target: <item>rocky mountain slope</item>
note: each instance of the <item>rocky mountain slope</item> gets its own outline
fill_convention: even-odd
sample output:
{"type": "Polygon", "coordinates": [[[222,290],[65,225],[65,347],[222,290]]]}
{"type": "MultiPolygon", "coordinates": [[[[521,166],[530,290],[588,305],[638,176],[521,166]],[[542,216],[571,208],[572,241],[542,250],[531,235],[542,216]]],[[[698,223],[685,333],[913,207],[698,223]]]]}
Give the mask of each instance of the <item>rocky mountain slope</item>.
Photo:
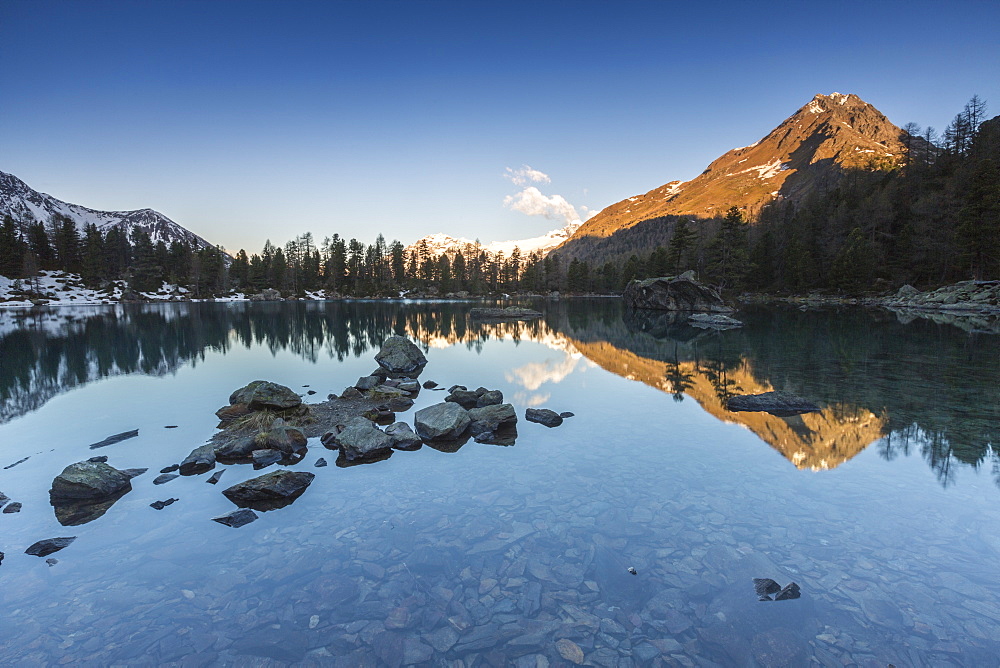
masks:
{"type": "Polygon", "coordinates": [[[179,225],[160,213],[151,209],[128,211],[101,211],[65,202],[31,188],[14,175],[0,171],[0,218],[8,214],[17,222],[26,224],[37,221],[47,223],[58,215],[65,216],[74,222],[81,233],[88,224],[93,223],[104,233],[113,228],[123,229],[131,237],[134,232],[141,229],[148,233],[154,244],[162,240],[168,246],[174,241],[184,241],[202,247],[213,246],[208,241],[179,225]]]}
{"type": "Polygon", "coordinates": [[[808,194],[833,182],[846,170],[853,168],[890,168],[904,162],[909,146],[923,141],[907,135],[874,107],[852,94],[834,94],[816,96],[762,139],[748,146],[733,149],[712,162],[704,172],[688,182],[673,181],[653,190],[610,205],[584,224],[556,252],[563,257],[599,261],[641,248],[646,251],[669,240],[670,215],[704,219],[720,216],[734,204],[752,217],[764,206],[776,200],[799,201],[808,194]]]}

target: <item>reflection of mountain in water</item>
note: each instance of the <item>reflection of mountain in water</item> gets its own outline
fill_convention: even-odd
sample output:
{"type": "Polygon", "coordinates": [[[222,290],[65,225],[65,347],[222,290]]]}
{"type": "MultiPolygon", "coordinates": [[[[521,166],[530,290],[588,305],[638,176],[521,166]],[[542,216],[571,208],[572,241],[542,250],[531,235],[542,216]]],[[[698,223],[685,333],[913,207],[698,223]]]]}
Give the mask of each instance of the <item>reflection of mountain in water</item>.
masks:
{"type": "Polygon", "coordinates": [[[732,394],[756,394],[774,389],[769,385],[760,383],[754,378],[750,364],[746,361],[731,369],[718,368],[710,360],[664,361],[642,357],[606,342],[589,343],[574,342],[575,347],[588,358],[607,370],[630,379],[637,380],[680,398],[685,395],[694,399],[707,412],[720,420],[745,426],[787,458],[798,468],[823,469],[832,468],[848,460],[883,435],[886,420],[867,410],[838,405],[825,408],[820,412],[782,418],[765,413],[732,413],[724,407],[725,398],[732,394]]]}
{"type": "Polygon", "coordinates": [[[901,323],[891,314],[853,309],[803,313],[793,309],[748,309],[739,314],[746,328],[719,333],[700,331],[675,321],[666,313],[624,311],[618,302],[603,300],[595,302],[562,302],[547,309],[546,323],[572,343],[572,348],[613,373],[645,383],[680,398],[691,396],[712,416],[745,425],[800,468],[828,468],[841,464],[877,440],[883,458],[919,452],[946,485],[952,478],[956,461],[977,467],[989,460],[1000,471],[1000,460],[993,449],[1000,439],[1000,337],[972,336],[952,327],[924,321],[901,323]],[[760,413],[731,413],[724,408],[724,399],[733,394],[754,393],[782,389],[819,402],[823,411],[784,419],[760,413]]]}
{"type": "Polygon", "coordinates": [[[308,360],[369,356],[392,333],[406,334],[428,348],[462,345],[477,353],[488,339],[531,340],[569,353],[565,364],[512,369],[526,390],[575,372],[579,355],[616,374],[639,381],[680,398],[691,397],[716,418],[745,425],[800,468],[830,468],[848,460],[874,441],[886,459],[919,452],[946,485],[953,477],[958,462],[977,467],[989,460],[1000,470],[994,447],[1000,440],[1000,337],[974,334],[924,320],[905,324],[889,313],[852,310],[801,313],[794,309],[748,309],[739,314],[747,327],[722,333],[700,331],[655,312],[625,313],[618,299],[546,301],[544,320],[490,324],[468,322],[469,303],[329,303],[315,302],[125,305],[0,312],[0,424],[37,408],[57,394],[107,376],[138,373],[161,376],[204,358],[206,349],[218,351],[261,345],[273,351],[288,350],[308,360]],[[787,419],[759,413],[729,413],[723,400],[734,393],[755,393],[774,389],[786,390],[818,402],[824,410],[787,419]]]}

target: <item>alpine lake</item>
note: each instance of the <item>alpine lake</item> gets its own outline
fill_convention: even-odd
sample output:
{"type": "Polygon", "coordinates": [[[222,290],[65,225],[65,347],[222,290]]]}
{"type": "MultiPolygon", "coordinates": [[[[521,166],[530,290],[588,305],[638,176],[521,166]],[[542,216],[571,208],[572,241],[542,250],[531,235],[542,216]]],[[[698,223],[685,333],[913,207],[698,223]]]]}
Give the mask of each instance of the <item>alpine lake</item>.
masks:
{"type": "MultiPolygon", "coordinates": [[[[625,311],[618,298],[526,302],[545,315],[526,322],[478,323],[468,317],[472,302],[321,302],[140,304],[0,311],[0,489],[21,511],[0,513],[0,665],[166,666],[566,666],[997,666],[1000,655],[1000,335],[971,326],[860,308],[744,307],[737,315],[747,326],[722,332],[698,329],[657,311],[625,311]],[[501,390],[518,414],[516,442],[507,446],[469,441],[457,448],[396,451],[380,462],[336,467],[337,453],[310,437],[306,457],[290,467],[316,476],[296,501],[237,529],[210,520],[235,509],[221,490],[282,466],[231,465],[153,485],[159,470],[179,462],[218,432],[215,412],[235,390],[256,379],[274,381],[317,403],[372,372],[381,342],[397,333],[419,344],[429,361],[418,380],[501,390]],[[132,489],[93,521],[62,525],[48,499],[52,481],[66,466],[97,455],[118,469],[149,468],[131,481],[132,489]],[[822,410],[789,416],[726,410],[727,397],[773,389],[809,398],[822,410]],[[753,578],[798,584],[802,596],[791,600],[758,601],[753,578]],[[523,419],[529,406],[575,413],[553,429],[523,419]],[[61,551],[39,557],[24,553],[36,540],[76,537],[61,551]],[[130,429],[139,435],[94,451],[89,445],[130,429]],[[225,470],[218,485],[205,484],[210,475],[225,470]],[[158,511],[151,502],[178,499],[158,511]]],[[[421,388],[413,407],[395,418],[412,424],[414,411],[442,401],[447,392],[421,388]]]]}

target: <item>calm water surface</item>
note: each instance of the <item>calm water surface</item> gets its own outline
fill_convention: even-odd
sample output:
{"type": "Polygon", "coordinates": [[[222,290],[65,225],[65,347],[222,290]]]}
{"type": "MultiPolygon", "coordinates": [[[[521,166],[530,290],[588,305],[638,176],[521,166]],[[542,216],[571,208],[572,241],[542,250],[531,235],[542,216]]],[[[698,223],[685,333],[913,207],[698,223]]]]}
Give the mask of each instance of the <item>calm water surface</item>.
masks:
{"type": "MultiPolygon", "coordinates": [[[[624,313],[616,300],[540,302],[545,318],[532,323],[481,325],[467,321],[468,304],[409,303],[166,304],[0,312],[0,491],[24,506],[20,513],[0,514],[0,663],[7,665],[353,665],[544,666],[582,660],[594,665],[881,666],[964,666],[1000,664],[1000,472],[994,447],[1000,440],[1000,337],[880,312],[753,309],[742,312],[747,328],[721,333],[703,332],[654,313],[624,313]],[[316,438],[298,469],[317,473],[313,484],[295,503],[236,530],[208,520],[234,508],[220,490],[257,474],[248,466],[226,466],[220,485],[205,485],[208,473],[153,486],[154,476],[215,434],[215,413],[234,389],[260,377],[324,398],[371,372],[379,343],[394,332],[421,342],[429,361],[421,380],[501,389],[521,417],[514,447],[468,443],[456,452],[396,452],[387,461],[341,469],[316,438]],[[150,468],[100,519],[78,526],[60,526],[47,499],[51,481],[65,466],[96,454],[108,455],[111,466],[150,468]],[[818,402],[821,412],[786,418],[724,410],[727,395],[789,390],[818,402]],[[801,585],[799,600],[758,603],[751,581],[755,576],[801,585]],[[78,536],[51,564],[23,552],[36,539],[78,536]],[[553,430],[522,419],[531,405],[577,414],[553,430]],[[93,452],[87,445],[131,428],[140,436],[93,452]],[[148,504],[172,497],[180,499],[160,512],[148,504]]],[[[413,410],[441,401],[445,393],[423,390],[413,410]]]]}

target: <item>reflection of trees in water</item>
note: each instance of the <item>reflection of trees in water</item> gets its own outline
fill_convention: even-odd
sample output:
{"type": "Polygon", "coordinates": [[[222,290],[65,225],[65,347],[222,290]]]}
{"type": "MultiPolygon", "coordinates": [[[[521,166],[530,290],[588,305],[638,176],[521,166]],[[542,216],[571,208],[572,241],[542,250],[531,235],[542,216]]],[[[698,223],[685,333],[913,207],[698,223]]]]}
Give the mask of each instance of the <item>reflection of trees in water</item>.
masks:
{"type": "Polygon", "coordinates": [[[638,356],[666,363],[666,386],[672,393],[690,388],[691,378],[681,378],[682,364],[694,362],[696,371],[706,374],[720,400],[742,390],[733,380],[743,368],[762,384],[804,396],[833,408],[837,418],[847,422],[869,412],[887,417],[886,437],[878,443],[879,452],[886,458],[919,453],[945,485],[950,483],[959,464],[977,468],[989,462],[1000,481],[1000,455],[995,451],[1000,441],[1000,337],[968,333],[959,328],[926,320],[903,323],[889,312],[848,309],[803,312],[789,308],[747,308],[739,314],[748,326],[720,333],[695,330],[669,314],[652,311],[625,311],[617,300],[567,300],[550,304],[545,321],[555,330],[575,340],[587,342],[604,341],[638,356]]]}
{"type": "Polygon", "coordinates": [[[462,344],[477,354],[490,339],[547,341],[564,337],[584,343],[601,343],[665,365],[655,384],[678,398],[694,386],[696,373],[705,375],[720,400],[745,391],[736,379],[753,377],[763,384],[811,398],[833,408],[836,418],[850,422],[863,409],[888,417],[887,437],[877,445],[884,458],[920,453],[945,484],[953,480],[956,462],[977,468],[988,462],[1000,472],[1000,459],[994,449],[1000,440],[1000,337],[969,334],[957,328],[922,320],[902,324],[892,314],[854,309],[803,313],[793,309],[750,308],[740,313],[747,327],[720,333],[695,329],[666,314],[640,311],[624,312],[618,299],[547,301],[545,319],[524,322],[481,324],[468,320],[468,303],[310,302],[140,305],[34,310],[15,317],[22,322],[0,334],[0,423],[37,408],[58,393],[107,376],[129,374],[163,375],[205,358],[205,350],[225,352],[234,346],[262,346],[274,353],[286,350],[314,362],[325,356],[338,360],[369,355],[391,334],[405,334],[429,347],[462,344]]]}
{"type": "Polygon", "coordinates": [[[35,310],[7,317],[18,325],[0,336],[0,424],[38,408],[57,394],[104,377],[131,374],[162,375],[175,372],[181,365],[204,360],[206,350],[225,352],[234,346],[263,347],[275,354],[285,349],[313,363],[324,355],[339,361],[376,351],[391,334],[405,334],[429,346],[463,343],[471,350],[480,352],[485,341],[499,336],[515,340],[540,337],[545,326],[540,323],[506,323],[483,325],[468,322],[469,304],[429,303],[344,303],[282,302],[265,303],[126,305],[35,310]]]}

